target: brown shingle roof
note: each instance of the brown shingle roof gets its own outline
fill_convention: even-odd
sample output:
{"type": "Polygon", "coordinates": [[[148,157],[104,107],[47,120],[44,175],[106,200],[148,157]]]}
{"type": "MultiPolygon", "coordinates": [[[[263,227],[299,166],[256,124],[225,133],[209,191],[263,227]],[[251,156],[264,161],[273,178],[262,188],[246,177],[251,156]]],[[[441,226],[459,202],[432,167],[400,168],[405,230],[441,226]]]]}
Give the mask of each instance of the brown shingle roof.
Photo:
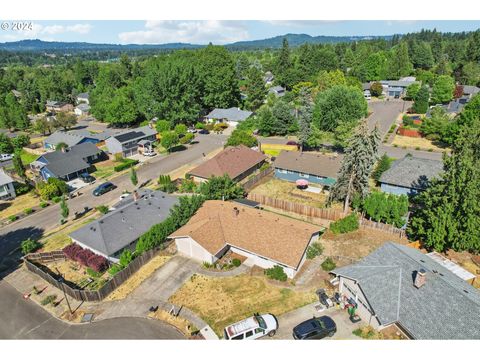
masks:
{"type": "Polygon", "coordinates": [[[318,153],[311,153],[292,151],[282,151],[275,160],[274,167],[277,168],[294,171],[317,176],[328,177],[336,179],[337,178],[337,174],[341,166],[342,156],[340,155],[335,156],[331,155],[325,155],[318,153]]]}
{"type": "Polygon", "coordinates": [[[211,159],[200,165],[189,172],[191,175],[207,179],[213,176],[222,176],[226,174],[232,179],[234,179],[240,175],[266,159],[265,155],[257,151],[251,149],[241,144],[240,146],[228,147],[211,159]]]}
{"type": "Polygon", "coordinates": [[[295,220],[272,213],[239,205],[235,203],[214,200],[205,202],[187,224],[169,236],[173,238],[189,236],[209,252],[214,255],[224,248],[227,244],[264,257],[296,269],[299,265],[312,236],[319,231],[319,227],[301,221],[295,220]]]}

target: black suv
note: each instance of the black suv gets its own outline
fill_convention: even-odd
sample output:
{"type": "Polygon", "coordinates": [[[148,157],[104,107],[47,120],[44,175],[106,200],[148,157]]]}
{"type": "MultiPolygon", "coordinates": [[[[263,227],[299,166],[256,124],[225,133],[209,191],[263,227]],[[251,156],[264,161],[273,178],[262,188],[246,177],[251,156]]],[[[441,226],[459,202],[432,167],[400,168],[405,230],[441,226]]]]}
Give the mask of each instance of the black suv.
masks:
{"type": "Polygon", "coordinates": [[[87,173],[83,173],[81,174],[80,174],[79,178],[86,183],[93,183],[95,180],[95,178],[91,175],[87,173]]]}
{"type": "Polygon", "coordinates": [[[299,324],[293,330],[293,338],[297,340],[306,340],[321,339],[327,336],[331,337],[335,334],[337,330],[335,322],[330,317],[326,316],[318,317],[319,318],[314,317],[299,324]]]}
{"type": "Polygon", "coordinates": [[[116,187],[114,184],[110,182],[107,182],[100,185],[93,191],[93,195],[95,196],[99,196],[116,188],[116,187]]]}

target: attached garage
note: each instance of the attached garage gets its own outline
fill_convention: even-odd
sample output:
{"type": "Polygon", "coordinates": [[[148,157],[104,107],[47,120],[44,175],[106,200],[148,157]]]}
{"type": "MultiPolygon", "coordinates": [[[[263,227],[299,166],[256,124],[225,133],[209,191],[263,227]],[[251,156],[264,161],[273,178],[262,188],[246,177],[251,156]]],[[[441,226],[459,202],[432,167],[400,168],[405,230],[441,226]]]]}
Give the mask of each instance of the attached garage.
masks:
{"type": "Polygon", "coordinates": [[[174,239],[177,247],[178,252],[184,255],[198,260],[202,262],[206,262],[212,264],[219,259],[215,257],[215,256],[211,254],[204,248],[195,241],[190,237],[179,237],[174,239]]]}

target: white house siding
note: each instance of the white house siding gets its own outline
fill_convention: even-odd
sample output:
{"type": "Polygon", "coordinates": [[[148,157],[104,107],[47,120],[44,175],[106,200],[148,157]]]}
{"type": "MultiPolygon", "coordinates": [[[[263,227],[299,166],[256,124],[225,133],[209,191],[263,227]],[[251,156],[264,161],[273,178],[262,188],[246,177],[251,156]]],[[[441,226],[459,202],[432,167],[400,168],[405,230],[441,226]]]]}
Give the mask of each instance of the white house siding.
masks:
{"type": "Polygon", "coordinates": [[[14,183],[6,183],[8,184],[0,185],[0,200],[7,200],[14,199],[16,196],[15,190],[13,184],[14,183]]]}
{"type": "Polygon", "coordinates": [[[122,153],[122,147],[121,143],[112,136],[113,137],[108,138],[105,142],[106,145],[110,154],[113,154],[122,153]]]}
{"type": "Polygon", "coordinates": [[[378,320],[375,316],[371,314],[369,305],[363,293],[357,284],[352,280],[344,277],[340,277],[339,290],[340,294],[344,295],[348,298],[352,298],[357,302],[358,306],[356,313],[359,315],[362,320],[373,327],[377,329],[381,326],[378,320]]]}
{"type": "Polygon", "coordinates": [[[233,246],[229,249],[234,253],[244,256],[250,259],[249,263],[260,267],[264,269],[268,269],[278,265],[282,267],[289,278],[293,278],[296,274],[297,271],[294,269],[278,263],[268,259],[256,254],[253,254],[247,251],[238,248],[233,246]]]}
{"type": "Polygon", "coordinates": [[[190,237],[178,237],[180,238],[175,238],[175,242],[177,247],[178,252],[182,253],[182,254],[200,261],[205,262],[212,264],[219,259],[210,253],[190,237]]]}
{"type": "Polygon", "coordinates": [[[191,176],[191,180],[195,181],[193,182],[200,184],[198,183],[203,183],[208,181],[209,180],[201,177],[193,176],[191,176]]]}

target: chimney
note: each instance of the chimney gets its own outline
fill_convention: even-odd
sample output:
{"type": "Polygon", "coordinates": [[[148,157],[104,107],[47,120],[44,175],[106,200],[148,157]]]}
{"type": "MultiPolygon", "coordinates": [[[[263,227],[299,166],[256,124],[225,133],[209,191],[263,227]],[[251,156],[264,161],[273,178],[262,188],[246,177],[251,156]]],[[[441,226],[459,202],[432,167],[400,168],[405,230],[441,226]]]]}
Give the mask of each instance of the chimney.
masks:
{"type": "Polygon", "coordinates": [[[234,207],[233,210],[234,217],[237,217],[239,214],[239,209],[236,207],[234,207]]]}
{"type": "Polygon", "coordinates": [[[423,286],[426,282],[426,271],[425,269],[421,269],[416,272],[416,273],[414,281],[414,285],[417,289],[423,286]]]}
{"type": "Polygon", "coordinates": [[[137,191],[138,190],[135,190],[132,195],[133,195],[133,199],[135,202],[139,199],[139,195],[137,191]]]}

